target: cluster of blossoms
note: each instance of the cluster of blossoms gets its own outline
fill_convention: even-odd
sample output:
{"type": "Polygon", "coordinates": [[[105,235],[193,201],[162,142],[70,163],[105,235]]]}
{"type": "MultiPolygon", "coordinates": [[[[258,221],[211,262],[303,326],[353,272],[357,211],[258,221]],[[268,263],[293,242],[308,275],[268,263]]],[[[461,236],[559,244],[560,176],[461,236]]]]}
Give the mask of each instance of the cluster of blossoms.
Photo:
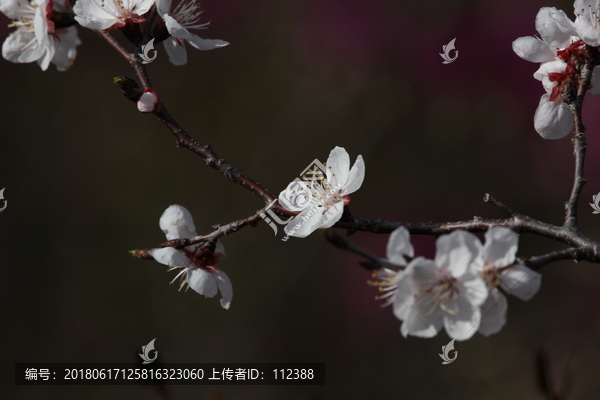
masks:
{"type": "Polygon", "coordinates": [[[346,150],[341,147],[335,147],[330,153],[326,163],[326,179],[315,181],[307,188],[308,192],[300,192],[291,188],[297,183],[293,182],[279,194],[279,202],[282,206],[290,211],[300,212],[286,224],[284,230],[288,236],[304,238],[316,230],[329,228],[341,219],[344,206],[350,202],[349,195],[359,189],[363,182],[365,173],[365,165],[362,156],[358,156],[352,168],[350,168],[350,158],[346,150]],[[300,196],[304,197],[301,202],[296,199],[300,196]],[[291,204],[300,206],[291,208],[291,204]],[[290,196],[297,198],[292,200],[290,196]]]}
{"type": "MultiPolygon", "coordinates": [[[[171,283],[181,277],[180,290],[186,285],[200,294],[209,297],[214,297],[220,290],[222,298],[220,301],[223,308],[228,309],[232,300],[233,294],[231,281],[225,273],[214,266],[223,259],[226,255],[222,244],[217,240],[214,251],[208,258],[197,254],[198,244],[192,245],[179,250],[172,247],[160,248],[152,250],[151,255],[158,262],[169,266],[169,270],[176,269],[182,269],[171,283]]],[[[166,235],[167,240],[198,237],[191,213],[185,208],[178,205],[171,205],[163,213],[159,222],[160,227],[166,235]]]]}
{"type": "MultiPolygon", "coordinates": [[[[541,81],[546,92],[541,98],[534,117],[534,125],[537,132],[545,139],[560,139],[569,134],[573,126],[573,117],[567,103],[574,101],[579,83],[579,75],[584,65],[588,51],[587,46],[596,47],[600,46],[600,24],[598,18],[600,14],[600,3],[594,0],[575,0],[574,7],[576,18],[574,22],[569,19],[564,11],[551,7],[541,8],[536,17],[536,27],[540,37],[520,37],[513,42],[513,49],[517,55],[530,62],[541,63],[540,67],[534,74],[535,79],[541,81]]],[[[600,76],[596,66],[593,72],[590,93],[595,94],[600,92],[600,76]]]]}
{"type": "Polygon", "coordinates": [[[487,336],[498,332],[506,322],[507,301],[504,293],[513,295],[523,300],[528,300],[540,289],[541,275],[523,265],[515,264],[515,257],[518,245],[518,235],[506,227],[493,227],[486,232],[484,245],[474,234],[461,230],[439,237],[436,243],[436,253],[434,261],[419,257],[407,262],[406,257],[414,257],[414,251],[409,238],[409,232],[401,226],[391,234],[387,247],[387,256],[390,262],[398,266],[400,270],[385,268],[374,272],[379,281],[374,284],[387,293],[379,298],[387,299],[386,305],[392,304],[395,316],[402,321],[401,332],[404,336],[433,337],[444,327],[449,336],[457,340],[467,340],[477,331],[487,336]]]}
{"type": "Polygon", "coordinates": [[[81,43],[77,35],[76,24],[95,30],[123,29],[130,40],[139,46],[146,43],[138,43],[142,30],[139,24],[151,24],[144,31],[152,32],[151,37],[142,37],[147,41],[163,42],[171,62],[176,65],[184,65],[187,61],[185,42],[200,50],[209,50],[230,44],[222,40],[204,39],[194,34],[189,30],[207,28],[210,23],[198,23],[202,10],[196,0],[182,0],[173,8],[171,0],[77,0],[72,8],[70,0],[0,0],[0,11],[13,21],[8,26],[16,28],[3,43],[2,52],[4,58],[14,63],[26,63],[37,61],[42,69],[46,70],[52,61],[60,72],[68,69],[74,61],[76,54],[76,47],[81,43]]]}

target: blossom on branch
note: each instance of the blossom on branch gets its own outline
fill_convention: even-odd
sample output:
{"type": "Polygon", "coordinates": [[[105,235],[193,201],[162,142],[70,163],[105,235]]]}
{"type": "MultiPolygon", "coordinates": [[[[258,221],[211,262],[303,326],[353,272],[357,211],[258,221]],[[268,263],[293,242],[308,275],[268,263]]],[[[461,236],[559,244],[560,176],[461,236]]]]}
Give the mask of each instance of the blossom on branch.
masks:
{"type": "Polygon", "coordinates": [[[450,337],[459,340],[467,340],[478,330],[481,318],[480,307],[487,298],[488,293],[484,280],[470,269],[470,264],[477,257],[481,245],[475,235],[465,231],[456,231],[450,234],[441,236],[437,239],[435,260],[430,260],[420,257],[416,258],[409,263],[397,284],[398,288],[393,299],[395,316],[402,321],[401,332],[404,336],[410,335],[426,338],[435,336],[444,327],[450,337]]]}
{"type": "Polygon", "coordinates": [[[204,39],[190,32],[189,29],[206,29],[211,22],[199,23],[200,16],[203,11],[195,0],[183,0],[172,10],[172,0],[157,0],[157,11],[171,36],[164,40],[165,49],[169,56],[169,60],[175,65],[183,65],[187,63],[187,54],[184,42],[186,41],[193,47],[199,50],[209,50],[225,46],[230,43],[219,39],[204,39]]]}
{"type": "Polygon", "coordinates": [[[496,333],[502,328],[506,321],[507,301],[500,289],[507,294],[511,294],[523,300],[528,300],[536,294],[541,284],[541,275],[527,267],[519,264],[515,264],[515,258],[518,246],[518,235],[513,231],[504,227],[492,227],[486,232],[484,244],[478,257],[473,263],[472,267],[485,281],[489,291],[489,296],[481,306],[482,320],[478,331],[486,336],[496,333]]]}
{"type": "MultiPolygon", "coordinates": [[[[351,201],[348,195],[359,189],[364,179],[365,169],[363,158],[359,155],[351,169],[349,155],[343,147],[335,147],[330,153],[328,160],[325,164],[328,170],[328,179],[319,184],[311,185],[312,193],[312,201],[303,204],[300,213],[291,220],[284,228],[287,235],[302,238],[306,237],[319,228],[329,228],[339,221],[342,216],[344,206],[351,201]]],[[[290,192],[286,189],[280,193],[279,198],[280,204],[287,209],[286,204],[290,203],[285,196],[290,192]]],[[[295,185],[294,181],[289,185],[295,185]]]]}
{"type": "MultiPolygon", "coordinates": [[[[563,96],[571,101],[577,90],[581,69],[585,61],[585,44],[580,38],[579,30],[581,23],[571,21],[564,12],[553,7],[542,7],[536,17],[536,26],[541,38],[533,37],[522,37],[515,40],[512,46],[515,53],[527,61],[541,63],[540,67],[534,74],[534,78],[541,81],[547,93],[541,96],[534,118],[534,126],[537,132],[545,139],[559,139],[568,135],[573,127],[573,116],[563,96]]],[[[600,74],[595,70],[592,77],[592,86],[589,91],[594,94],[600,90],[600,74]]]]}
{"type": "Polygon", "coordinates": [[[158,107],[160,100],[158,93],[152,88],[146,89],[137,102],[137,106],[139,111],[143,113],[151,113],[155,111],[158,107]]]}
{"type": "Polygon", "coordinates": [[[380,282],[370,283],[387,293],[377,299],[387,299],[385,306],[393,304],[395,316],[402,321],[401,332],[404,336],[433,337],[444,327],[450,337],[459,340],[469,339],[477,331],[487,336],[498,332],[506,322],[507,301],[504,293],[511,294],[523,300],[528,300],[538,291],[541,284],[541,275],[523,265],[514,263],[519,240],[517,234],[508,228],[492,227],[486,233],[484,246],[474,234],[460,230],[439,237],[436,243],[437,250],[434,261],[419,257],[406,264],[405,256],[412,257],[413,251],[408,232],[403,226],[393,232],[388,242],[387,259],[401,268],[397,271],[387,268],[382,268],[373,274],[380,282]]]}
{"type": "Polygon", "coordinates": [[[75,18],[83,27],[95,30],[118,29],[122,28],[129,23],[140,23],[145,21],[143,15],[147,13],[155,3],[155,0],[78,0],[74,6],[75,18]]]}
{"type": "MultiPolygon", "coordinates": [[[[176,249],[172,247],[160,248],[152,250],[151,255],[157,262],[170,266],[169,270],[181,268],[181,270],[171,283],[181,277],[180,290],[186,285],[205,297],[214,297],[220,290],[222,298],[220,301],[223,308],[228,309],[232,299],[233,293],[231,281],[225,273],[214,266],[226,256],[223,245],[217,240],[215,252],[206,259],[195,255],[195,251],[200,245],[192,245],[182,249],[176,249]]],[[[165,233],[168,240],[183,238],[191,238],[197,236],[192,216],[186,208],[178,205],[170,205],[162,215],[159,223],[161,228],[165,233]]]]}
{"type": "Polygon", "coordinates": [[[66,71],[72,64],[76,56],[76,46],[81,43],[77,35],[76,26],[65,27],[56,25],[52,18],[56,11],[65,12],[70,11],[49,0],[34,0],[30,2],[25,0],[0,0],[0,11],[13,20],[9,26],[16,28],[5,40],[2,47],[2,54],[5,59],[14,63],[28,63],[36,61],[42,70],[46,71],[51,61],[59,71],[66,71]]]}

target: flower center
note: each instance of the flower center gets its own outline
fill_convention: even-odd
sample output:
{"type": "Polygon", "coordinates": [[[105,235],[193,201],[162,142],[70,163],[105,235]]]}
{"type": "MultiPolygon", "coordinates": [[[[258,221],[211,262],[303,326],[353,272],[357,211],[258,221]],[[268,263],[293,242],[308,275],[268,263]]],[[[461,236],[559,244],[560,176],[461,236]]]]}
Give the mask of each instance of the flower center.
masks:
{"type": "Polygon", "coordinates": [[[201,4],[195,0],[184,0],[179,3],[175,9],[172,14],[173,18],[183,26],[183,27],[191,29],[203,29],[207,27],[210,23],[199,24],[200,15],[204,11],[201,7],[201,4]]]}
{"type": "Polygon", "coordinates": [[[491,288],[496,287],[500,285],[500,271],[496,268],[490,265],[486,265],[483,270],[479,273],[483,279],[488,287],[491,288]]]}
{"type": "Polygon", "coordinates": [[[588,20],[594,28],[597,28],[600,22],[600,18],[597,13],[594,7],[593,9],[591,4],[588,6],[587,13],[585,8],[581,9],[580,13],[575,12],[576,16],[588,20]]]}
{"type": "Polygon", "coordinates": [[[416,301],[421,306],[431,304],[432,308],[424,314],[427,318],[438,306],[444,311],[452,315],[458,315],[458,310],[456,306],[456,301],[459,295],[459,291],[456,285],[457,281],[456,278],[450,277],[441,277],[441,278],[429,285],[425,285],[417,296],[416,301]]]}

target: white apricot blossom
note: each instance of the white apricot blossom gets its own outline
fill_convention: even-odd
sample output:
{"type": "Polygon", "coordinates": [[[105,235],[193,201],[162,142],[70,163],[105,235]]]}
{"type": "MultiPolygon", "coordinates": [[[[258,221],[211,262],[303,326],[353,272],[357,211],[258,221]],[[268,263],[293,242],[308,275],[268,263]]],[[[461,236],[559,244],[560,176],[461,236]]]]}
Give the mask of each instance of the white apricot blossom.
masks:
{"type": "Polygon", "coordinates": [[[541,284],[541,275],[527,267],[519,264],[515,264],[515,259],[518,246],[518,235],[513,231],[504,227],[492,227],[485,233],[485,242],[478,257],[471,266],[485,281],[490,294],[486,300],[481,306],[482,320],[478,331],[486,336],[496,333],[502,328],[506,321],[507,301],[505,296],[500,290],[524,300],[528,300],[536,294],[541,284]]]}
{"type": "Polygon", "coordinates": [[[184,42],[186,41],[193,47],[199,50],[209,50],[226,46],[230,43],[219,39],[204,39],[188,31],[191,29],[206,29],[211,22],[199,23],[200,16],[203,12],[199,3],[195,0],[181,0],[175,8],[172,8],[172,0],[157,0],[157,10],[171,36],[164,40],[164,45],[170,60],[174,65],[183,65],[187,63],[187,53],[184,42]]]}
{"type": "Polygon", "coordinates": [[[481,318],[480,307],[489,295],[484,280],[476,273],[470,270],[470,265],[479,253],[481,245],[476,236],[466,231],[456,231],[449,234],[440,236],[436,242],[436,253],[435,260],[430,260],[420,257],[413,259],[408,265],[397,282],[393,302],[395,316],[402,321],[401,332],[403,336],[409,335],[426,338],[435,336],[444,327],[449,336],[457,340],[467,340],[478,330],[481,318]]]}
{"type": "Polygon", "coordinates": [[[284,229],[287,235],[302,238],[308,236],[318,228],[329,228],[339,221],[343,213],[343,207],[351,201],[348,195],[359,189],[364,179],[365,165],[362,156],[358,156],[352,168],[350,168],[350,157],[343,147],[335,147],[330,153],[326,165],[328,178],[321,184],[312,185],[309,189],[313,192],[305,194],[311,201],[302,202],[299,208],[292,209],[288,204],[299,204],[288,197],[297,195],[297,191],[289,189],[298,182],[293,182],[279,194],[279,202],[285,208],[291,211],[299,211],[301,212],[288,222],[284,229]]]}
{"type": "Polygon", "coordinates": [[[30,2],[25,0],[0,0],[0,11],[13,20],[8,26],[16,28],[3,43],[2,50],[3,57],[9,61],[16,63],[27,63],[36,61],[43,71],[47,70],[50,63],[54,63],[59,71],[66,71],[72,64],[76,56],[76,46],[81,43],[77,35],[77,31],[75,26],[57,28],[52,18],[55,8],[63,12],[68,12],[67,8],[57,5],[51,0],[34,0],[30,2]]]}
{"type": "Polygon", "coordinates": [[[118,29],[123,28],[128,22],[139,23],[146,21],[143,15],[147,13],[155,3],[155,0],[78,0],[74,6],[75,18],[83,27],[95,30],[118,29]]]}
{"type": "MultiPolygon", "coordinates": [[[[538,12],[535,23],[540,37],[521,37],[515,40],[512,45],[514,52],[522,58],[531,62],[541,63],[540,67],[534,74],[534,78],[541,81],[546,92],[540,99],[538,107],[534,116],[534,128],[544,139],[559,139],[568,135],[572,129],[574,120],[568,105],[564,102],[561,95],[567,86],[575,86],[577,81],[577,71],[572,63],[573,59],[584,59],[585,44],[580,38],[580,23],[571,21],[564,12],[553,7],[543,7],[538,12]]],[[[600,92],[600,75],[595,67],[592,77],[591,94],[600,92]]]]}
{"type": "MultiPolygon", "coordinates": [[[[176,249],[172,247],[160,248],[152,250],[151,255],[158,262],[169,266],[170,270],[180,268],[181,270],[171,283],[181,277],[180,291],[186,285],[203,296],[213,297],[220,291],[222,297],[220,301],[222,308],[229,309],[233,294],[231,281],[225,273],[214,266],[226,256],[223,245],[218,240],[211,260],[200,260],[194,257],[194,252],[199,245],[192,245],[182,249],[176,249]]],[[[183,238],[191,238],[197,236],[196,229],[191,215],[186,208],[178,205],[172,205],[165,210],[160,219],[160,227],[165,233],[168,240],[183,238]]]]}

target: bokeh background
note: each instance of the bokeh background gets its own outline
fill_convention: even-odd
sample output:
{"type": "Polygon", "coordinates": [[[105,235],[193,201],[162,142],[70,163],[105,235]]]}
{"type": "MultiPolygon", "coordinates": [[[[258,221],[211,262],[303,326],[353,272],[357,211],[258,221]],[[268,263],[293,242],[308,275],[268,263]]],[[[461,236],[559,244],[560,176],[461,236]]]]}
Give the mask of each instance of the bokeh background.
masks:
{"type": "MultiPolygon", "coordinates": [[[[571,399],[593,399],[599,391],[600,325],[600,266],[564,261],[543,267],[543,288],[529,303],[510,298],[507,323],[501,332],[487,339],[480,335],[456,344],[459,355],[455,363],[443,366],[438,354],[449,339],[444,331],[432,339],[403,338],[391,309],[374,300],[376,290],[366,284],[371,274],[358,265],[359,258],[330,247],[320,233],[282,243],[264,223],[223,239],[228,256],[219,266],[233,279],[234,297],[230,311],[222,310],[217,298],[207,299],[167,283],[175,276],[156,262],[134,259],[126,251],[155,245],[165,240],[157,221],[168,204],[181,204],[192,212],[199,232],[247,216],[262,206],[257,197],[219,175],[188,150],[176,149],[173,137],[153,116],[140,114],[111,81],[113,76],[135,76],[129,66],[92,32],[81,28],[77,61],[68,73],[0,61],[1,88],[0,184],[9,205],[0,215],[2,328],[0,332],[2,399],[159,399],[153,387],[135,386],[16,387],[14,383],[15,362],[135,362],[142,345],[155,338],[161,362],[324,362],[327,370],[325,386],[169,386],[169,399],[257,400],[262,399],[541,399],[534,359],[540,346],[549,352],[555,385],[571,376],[571,399]]],[[[204,52],[189,49],[186,67],[171,66],[161,44],[156,59],[148,68],[153,84],[177,120],[192,135],[277,194],[316,157],[324,161],[334,145],[345,147],[353,159],[362,153],[367,169],[365,184],[351,199],[355,217],[411,221],[450,221],[504,215],[481,200],[487,191],[521,213],[560,225],[574,174],[570,140],[543,141],[533,129],[533,115],[544,89],[531,76],[538,66],[518,58],[510,48],[514,38],[536,34],[534,19],[541,6],[561,7],[573,18],[571,1],[554,1],[274,0],[205,0],[205,20],[214,22],[201,36],[231,41],[227,48],[204,52]],[[459,56],[446,66],[438,53],[454,37],[459,56]]],[[[589,128],[585,186],[580,204],[581,229],[591,237],[600,240],[600,219],[587,204],[600,189],[600,99],[589,96],[583,114],[589,128]]],[[[558,244],[524,234],[518,254],[527,257],[563,247],[558,244]]],[[[388,236],[357,232],[350,240],[383,257],[388,236]]],[[[412,237],[419,255],[434,256],[434,238],[412,237]]],[[[6,37],[8,20],[1,17],[0,37],[6,37]]]]}

